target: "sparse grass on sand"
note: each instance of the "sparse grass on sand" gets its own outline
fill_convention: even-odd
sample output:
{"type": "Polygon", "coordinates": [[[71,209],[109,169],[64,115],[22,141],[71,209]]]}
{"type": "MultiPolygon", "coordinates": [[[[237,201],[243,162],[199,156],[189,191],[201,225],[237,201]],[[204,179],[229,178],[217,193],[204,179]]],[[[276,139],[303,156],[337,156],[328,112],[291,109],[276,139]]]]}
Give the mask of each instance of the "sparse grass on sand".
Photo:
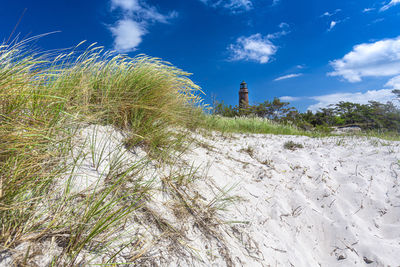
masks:
{"type": "Polygon", "coordinates": [[[371,131],[362,132],[354,135],[359,136],[373,137],[389,141],[400,141],[400,134],[395,132],[379,131],[375,130],[371,130],[371,131]]]}

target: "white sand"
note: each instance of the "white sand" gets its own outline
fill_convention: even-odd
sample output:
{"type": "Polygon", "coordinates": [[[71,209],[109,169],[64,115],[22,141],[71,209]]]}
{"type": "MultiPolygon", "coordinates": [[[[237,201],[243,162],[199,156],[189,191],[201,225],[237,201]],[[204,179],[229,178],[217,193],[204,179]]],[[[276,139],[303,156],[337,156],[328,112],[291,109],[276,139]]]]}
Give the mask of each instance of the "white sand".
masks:
{"type": "Polygon", "coordinates": [[[235,139],[227,139],[219,137],[203,140],[214,147],[212,153],[202,148],[195,149],[188,158],[197,162],[212,163],[207,177],[221,187],[229,184],[240,183],[232,193],[240,196],[245,200],[236,203],[232,209],[223,215],[226,220],[237,221],[248,221],[249,225],[237,225],[231,227],[240,229],[242,235],[249,235],[245,245],[254,247],[237,261],[250,267],[256,262],[262,265],[281,266],[361,266],[371,261],[370,266],[400,266],[400,206],[399,175],[400,143],[374,139],[343,137],[316,139],[305,137],[262,135],[234,135],[235,139]],[[301,144],[305,147],[294,151],[283,148],[284,143],[290,140],[301,144]],[[248,148],[255,151],[252,156],[247,153],[248,148]]]}
{"type": "MultiPolygon", "coordinates": [[[[145,250],[144,257],[136,263],[145,265],[158,264],[165,266],[322,266],[400,266],[400,205],[399,176],[400,142],[390,142],[373,138],[337,137],[314,139],[306,137],[263,135],[234,135],[228,137],[216,134],[206,137],[199,135],[194,136],[202,145],[192,145],[190,151],[179,158],[175,166],[160,168],[155,164],[148,164],[145,173],[149,179],[153,177],[162,178],[184,167],[199,166],[198,178],[186,188],[188,196],[197,196],[202,206],[194,211],[197,216],[179,216],[173,198],[161,190],[162,184],[158,182],[151,201],[145,206],[185,236],[177,239],[165,237],[155,222],[138,212],[136,218],[128,222],[124,233],[120,233],[120,244],[134,234],[142,236],[145,250]],[[206,212],[229,202],[222,200],[225,196],[220,192],[231,188],[228,195],[240,197],[224,210],[219,209],[208,222],[206,212]],[[290,140],[305,146],[294,151],[283,148],[284,143],[290,140]],[[208,223],[209,230],[201,226],[202,221],[208,223]]],[[[135,162],[146,156],[142,150],[126,151],[121,144],[124,136],[108,127],[91,127],[80,132],[82,141],[93,135],[93,131],[97,131],[103,141],[94,146],[107,147],[108,159],[104,160],[96,170],[91,167],[93,160],[89,155],[80,166],[72,190],[84,190],[103,182],[104,170],[111,160],[113,153],[123,153],[127,164],[135,162]]],[[[132,251],[128,246],[117,260],[123,261],[132,256],[132,251]]],[[[10,262],[10,256],[0,257],[0,266],[10,262]]],[[[47,261],[38,258],[36,262],[40,265],[47,261]]],[[[116,249],[119,241],[115,241],[116,249]]]]}

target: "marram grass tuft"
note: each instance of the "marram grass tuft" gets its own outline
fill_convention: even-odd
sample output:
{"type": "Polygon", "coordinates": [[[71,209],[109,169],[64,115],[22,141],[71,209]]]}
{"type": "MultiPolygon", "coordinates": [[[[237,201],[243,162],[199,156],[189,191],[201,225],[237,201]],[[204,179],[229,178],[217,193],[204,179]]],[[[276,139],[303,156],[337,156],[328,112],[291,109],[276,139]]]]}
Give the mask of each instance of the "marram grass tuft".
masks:
{"type": "MultiPolygon", "coordinates": [[[[51,237],[55,233],[70,233],[66,252],[72,266],[82,247],[127,216],[132,209],[132,204],[127,206],[120,202],[122,198],[120,188],[124,183],[122,179],[129,174],[122,174],[110,169],[110,175],[118,174],[115,184],[101,194],[88,196],[90,201],[80,205],[84,210],[75,217],[66,218],[65,210],[71,209],[73,196],[67,195],[56,199],[52,208],[38,215],[37,210],[43,209],[43,204],[53,197],[51,192],[56,180],[74,170],[73,164],[77,164],[78,159],[68,164],[66,159],[74,149],[73,138],[77,129],[83,125],[92,124],[110,125],[127,133],[126,146],[143,144],[151,150],[168,150],[174,142],[183,142],[181,129],[192,128],[200,118],[199,105],[201,105],[200,88],[188,78],[189,74],[160,59],[142,55],[133,58],[109,52],[103,52],[102,48],[91,46],[83,52],[77,52],[81,44],[72,51],[56,55],[29,51],[29,40],[18,43],[0,45],[0,250],[14,247],[25,240],[51,237]]],[[[134,203],[138,201],[148,189],[148,184],[125,194],[134,197],[134,203]]],[[[130,169],[128,173],[137,173],[130,169]]],[[[88,155],[77,155],[83,158],[88,155]]]]}

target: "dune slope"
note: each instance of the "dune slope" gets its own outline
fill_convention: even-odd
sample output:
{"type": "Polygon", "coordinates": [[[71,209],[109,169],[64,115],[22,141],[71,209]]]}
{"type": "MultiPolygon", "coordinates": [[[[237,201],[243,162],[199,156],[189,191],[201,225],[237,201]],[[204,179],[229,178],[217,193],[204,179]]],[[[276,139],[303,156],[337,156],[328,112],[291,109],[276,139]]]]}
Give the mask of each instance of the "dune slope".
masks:
{"type": "MultiPolygon", "coordinates": [[[[142,161],[141,183],[151,182],[151,192],[131,215],[106,238],[111,241],[108,252],[85,247],[74,263],[95,264],[114,262],[142,265],[202,266],[398,266],[400,251],[400,193],[399,188],[400,160],[400,143],[362,137],[344,137],[312,138],[300,136],[260,135],[233,134],[229,136],[215,133],[209,135],[193,134],[193,142],[185,153],[175,155],[167,165],[150,159],[141,147],[127,149],[122,145],[125,135],[108,126],[90,126],[79,131],[77,136],[78,144],[96,135],[97,141],[87,148],[87,157],[80,162],[70,186],[71,191],[82,195],[107,187],[107,169],[116,154],[118,158],[125,158],[122,167],[142,161]],[[97,154],[89,151],[99,151],[106,155],[97,169],[93,169],[91,162],[97,154]],[[190,177],[190,181],[179,181],[183,174],[190,177]]],[[[31,244],[23,243],[11,251],[3,251],[0,255],[0,266],[6,266],[22,258],[39,266],[46,266],[63,251],[62,244],[55,238],[31,244]],[[29,246],[34,247],[35,254],[27,257],[26,251],[29,246]]],[[[63,180],[54,187],[63,188],[63,180]]]]}

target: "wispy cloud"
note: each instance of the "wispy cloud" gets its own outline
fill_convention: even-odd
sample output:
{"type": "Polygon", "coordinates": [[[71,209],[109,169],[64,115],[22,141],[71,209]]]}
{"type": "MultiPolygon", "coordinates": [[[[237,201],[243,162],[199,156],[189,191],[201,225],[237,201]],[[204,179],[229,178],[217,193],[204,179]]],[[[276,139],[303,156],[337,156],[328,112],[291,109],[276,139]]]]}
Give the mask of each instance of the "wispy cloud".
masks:
{"type": "Polygon", "coordinates": [[[385,11],[394,6],[398,4],[400,4],[400,0],[391,0],[391,1],[382,7],[380,9],[381,13],[383,11],[385,11]]]}
{"type": "Polygon", "coordinates": [[[275,81],[279,81],[293,78],[299,77],[303,75],[302,73],[298,73],[294,74],[290,74],[279,77],[273,80],[275,81]]]}
{"type": "Polygon", "coordinates": [[[379,18],[374,20],[369,24],[367,25],[370,25],[375,24],[381,22],[385,20],[384,18],[379,18]]]}
{"type": "Polygon", "coordinates": [[[199,0],[203,3],[214,8],[224,8],[229,10],[234,13],[251,10],[253,6],[252,0],[199,0]]]}
{"type": "Polygon", "coordinates": [[[357,82],[361,81],[363,77],[375,77],[394,76],[400,74],[400,37],[392,39],[387,39],[371,43],[366,43],[354,46],[352,51],[347,54],[341,59],[334,60],[329,64],[334,68],[333,72],[328,73],[329,76],[340,76],[350,82],[357,82]]]}
{"type": "Polygon", "coordinates": [[[279,28],[284,29],[286,29],[290,27],[288,23],[284,22],[283,22],[279,24],[279,28]]]}
{"type": "Polygon", "coordinates": [[[287,96],[283,96],[278,98],[282,101],[284,101],[291,102],[298,101],[302,99],[302,97],[297,97],[287,96]]]}
{"type": "Polygon", "coordinates": [[[122,16],[115,24],[108,27],[114,38],[114,49],[120,52],[128,52],[136,50],[136,49],[142,41],[144,35],[148,33],[148,28],[151,23],[168,23],[173,18],[177,16],[177,12],[173,11],[166,15],[159,12],[155,7],[148,5],[145,1],[133,0],[111,0],[111,11],[118,10],[122,10],[122,16]]]}
{"type": "Polygon", "coordinates": [[[238,60],[254,61],[263,64],[268,63],[273,55],[278,51],[278,47],[272,43],[268,37],[264,37],[259,33],[246,37],[240,37],[237,39],[235,44],[231,44],[228,49],[231,53],[231,60],[237,61],[238,60]]]}
{"type": "Polygon", "coordinates": [[[330,17],[337,14],[338,13],[342,11],[341,9],[337,9],[331,12],[328,12],[328,11],[322,14],[320,17],[330,17]]]}
{"type": "Polygon", "coordinates": [[[314,112],[322,108],[325,108],[332,104],[336,104],[340,102],[340,101],[356,103],[362,104],[366,104],[370,101],[375,101],[383,103],[394,100],[395,97],[391,89],[382,89],[380,90],[374,90],[368,91],[364,93],[359,92],[355,93],[341,93],[331,94],[319,96],[309,97],[309,98],[318,102],[318,103],[309,106],[308,109],[314,112]]]}
{"type": "Polygon", "coordinates": [[[273,0],[272,2],[272,6],[274,6],[278,5],[281,1],[282,0],[273,0]]]}
{"type": "Polygon", "coordinates": [[[350,18],[340,19],[339,20],[339,16],[337,14],[342,11],[341,9],[337,9],[331,12],[326,12],[319,17],[324,18],[326,19],[324,20],[328,20],[329,24],[329,26],[327,30],[328,32],[333,30],[338,24],[343,22],[350,18]]]}
{"type": "Polygon", "coordinates": [[[268,39],[276,39],[286,35],[290,33],[290,31],[286,29],[285,31],[285,29],[281,31],[275,33],[269,34],[267,36],[268,39]]]}
{"type": "Polygon", "coordinates": [[[328,31],[330,31],[336,26],[338,22],[336,21],[331,21],[330,25],[328,29],[328,31]]]}
{"type": "Polygon", "coordinates": [[[362,12],[365,13],[371,12],[372,11],[376,9],[374,8],[364,8],[362,12]]]}
{"type": "Polygon", "coordinates": [[[125,11],[131,11],[129,12],[136,11],[142,9],[137,0],[112,0],[111,3],[111,8],[113,9],[120,8],[124,10],[125,11]]]}
{"type": "Polygon", "coordinates": [[[385,85],[385,87],[388,87],[394,89],[400,89],[400,75],[398,76],[396,76],[389,80],[385,85]]]}

